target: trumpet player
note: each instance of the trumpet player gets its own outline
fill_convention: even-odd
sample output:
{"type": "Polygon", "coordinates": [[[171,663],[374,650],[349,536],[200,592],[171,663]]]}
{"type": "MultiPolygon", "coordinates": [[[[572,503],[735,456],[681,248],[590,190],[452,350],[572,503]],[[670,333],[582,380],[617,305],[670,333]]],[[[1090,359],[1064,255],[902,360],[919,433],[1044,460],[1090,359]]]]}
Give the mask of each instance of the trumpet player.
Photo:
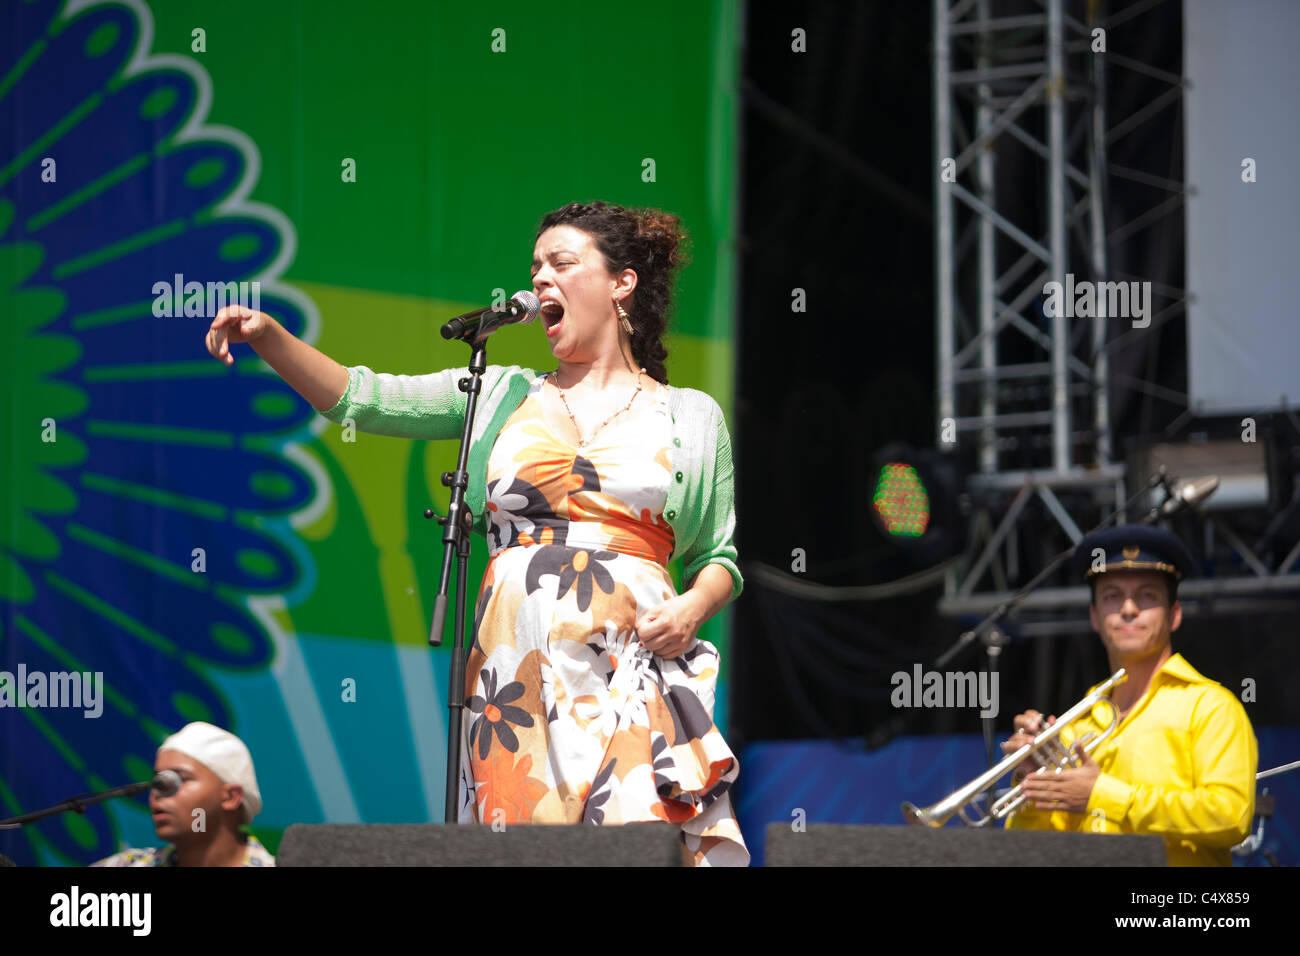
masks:
{"type": "MultiPolygon", "coordinates": [[[[1076,748],[1077,767],[1034,775],[1030,756],[1014,772],[1014,782],[1023,782],[1027,804],[1006,823],[1011,828],[1159,834],[1164,837],[1169,865],[1231,865],[1230,848],[1248,835],[1254,808],[1257,743],[1244,708],[1230,691],[1196,671],[1171,645],[1171,635],[1181,625],[1182,609],[1177,599],[1178,581],[1191,570],[1191,556],[1175,535],[1147,525],[1110,528],[1085,538],[1076,549],[1073,567],[1091,586],[1090,621],[1105,647],[1111,674],[1124,667],[1129,678],[1111,691],[1111,702],[1119,715],[1116,731],[1089,755],[1076,748]]],[[[1012,754],[1056,719],[1031,710],[1014,717],[1015,734],[1001,747],[1012,754]]],[[[1109,724],[1109,711],[1101,721],[1093,709],[1060,734],[1063,744],[1109,724]]]]}

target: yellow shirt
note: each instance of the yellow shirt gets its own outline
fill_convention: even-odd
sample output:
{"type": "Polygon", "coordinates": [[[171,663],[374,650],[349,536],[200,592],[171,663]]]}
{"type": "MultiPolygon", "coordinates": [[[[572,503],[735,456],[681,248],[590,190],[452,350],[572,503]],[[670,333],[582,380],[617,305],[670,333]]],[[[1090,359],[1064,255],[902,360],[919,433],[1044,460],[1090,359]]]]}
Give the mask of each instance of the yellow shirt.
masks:
{"type": "MultiPolygon", "coordinates": [[[[1008,828],[1151,834],[1164,835],[1169,865],[1231,865],[1230,848],[1248,835],[1254,810],[1257,743],[1243,706],[1230,691],[1198,673],[1180,654],[1173,654],[1153,677],[1150,687],[1109,738],[1091,754],[1101,769],[1084,814],[1023,809],[1007,822],[1008,828]]],[[[1073,723],[1060,737],[1064,743],[1090,730],[1103,730],[1110,720],[1110,709],[1103,705],[1073,723]]]]}

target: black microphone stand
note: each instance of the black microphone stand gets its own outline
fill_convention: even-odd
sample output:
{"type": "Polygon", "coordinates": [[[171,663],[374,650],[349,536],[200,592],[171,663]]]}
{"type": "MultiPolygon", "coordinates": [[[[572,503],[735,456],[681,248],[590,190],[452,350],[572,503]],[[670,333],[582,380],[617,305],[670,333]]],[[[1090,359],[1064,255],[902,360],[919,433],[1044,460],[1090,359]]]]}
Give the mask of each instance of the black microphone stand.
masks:
{"type": "Polygon", "coordinates": [[[123,796],[132,796],[148,790],[154,785],[152,781],[124,785],[104,791],[81,794],[70,798],[48,808],[0,821],[0,829],[16,829],[49,817],[68,812],[85,813],[86,807],[105,800],[123,796]]]}
{"type": "MultiPolygon", "coordinates": [[[[455,823],[458,817],[461,730],[465,706],[465,675],[467,663],[466,632],[466,602],[469,560],[474,516],[465,503],[465,490],[468,484],[467,466],[474,420],[484,372],[487,368],[486,339],[492,328],[485,328],[483,334],[448,323],[443,329],[443,337],[463,339],[473,348],[467,376],[459,380],[458,387],[467,394],[465,416],[455,472],[443,472],[441,482],[450,489],[448,514],[436,519],[442,526],[444,551],[438,590],[435,600],[429,643],[433,647],[441,646],[445,623],[452,559],[455,554],[456,584],[454,619],[454,640],[449,670],[448,707],[449,711],[445,809],[445,823],[455,823]]],[[[424,518],[435,518],[434,509],[425,509],[424,518]]]]}
{"type": "MultiPolygon", "coordinates": [[[[448,515],[436,518],[443,527],[444,552],[429,639],[431,647],[441,646],[445,623],[452,558],[455,553],[457,576],[454,619],[455,637],[449,669],[448,708],[449,712],[445,807],[445,823],[452,823],[458,820],[458,785],[461,751],[461,734],[465,705],[465,676],[467,661],[465,614],[471,539],[475,518],[465,503],[465,490],[468,484],[468,460],[478,399],[487,365],[486,341],[492,333],[510,323],[532,321],[538,315],[539,305],[535,295],[522,290],[502,306],[479,310],[456,317],[441,327],[442,338],[465,341],[472,349],[468,376],[459,380],[458,387],[467,394],[465,415],[455,471],[442,473],[441,482],[450,489],[448,515]]],[[[437,517],[432,509],[425,509],[425,519],[437,517]]]]}

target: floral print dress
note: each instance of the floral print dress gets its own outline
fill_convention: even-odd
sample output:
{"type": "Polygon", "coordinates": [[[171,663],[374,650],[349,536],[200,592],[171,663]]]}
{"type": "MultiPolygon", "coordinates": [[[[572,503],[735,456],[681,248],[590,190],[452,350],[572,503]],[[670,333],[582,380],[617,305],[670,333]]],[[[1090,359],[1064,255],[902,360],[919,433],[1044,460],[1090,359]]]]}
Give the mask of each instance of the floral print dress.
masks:
{"type": "Polygon", "coordinates": [[[677,594],[666,567],[674,547],[673,530],[662,516],[670,481],[671,422],[667,388],[652,382],[628,409],[604,426],[581,451],[552,432],[542,411],[543,376],[536,377],[524,401],[503,426],[490,455],[486,480],[490,559],[479,592],[466,679],[467,705],[462,752],[460,820],[487,824],[672,822],[680,824],[684,846],[697,865],[746,865],[750,859],[731,807],[729,791],[738,774],[738,762],[711,719],[720,659],[713,645],[695,638],[681,656],[666,661],[641,646],[634,629],[638,618],[677,594]]]}

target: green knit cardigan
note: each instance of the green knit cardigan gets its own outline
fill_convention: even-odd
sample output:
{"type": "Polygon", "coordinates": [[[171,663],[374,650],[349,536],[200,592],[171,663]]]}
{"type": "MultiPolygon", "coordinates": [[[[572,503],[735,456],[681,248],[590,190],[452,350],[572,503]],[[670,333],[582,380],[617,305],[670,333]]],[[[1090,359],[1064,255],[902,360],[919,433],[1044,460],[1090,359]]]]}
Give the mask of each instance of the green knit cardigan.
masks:
{"type": "MultiPolygon", "coordinates": [[[[663,516],[675,532],[672,559],[681,558],[687,588],[705,564],[721,564],[733,577],[732,600],[741,593],[743,584],[733,540],[735,524],[732,456],[729,435],[721,409],[711,397],[696,389],[668,387],[674,447],[670,450],[672,477],[663,516]]],[[[348,367],[348,387],[335,405],[320,413],[335,424],[349,421],[361,432],[426,440],[459,439],[463,426],[466,396],[456,383],[469,374],[466,367],[417,376],[377,373],[365,366],[348,367]]],[[[466,502],[475,517],[475,531],[486,536],[485,498],[488,457],[503,424],[522,402],[538,372],[516,366],[489,366],[484,373],[469,457],[466,502]]]]}

